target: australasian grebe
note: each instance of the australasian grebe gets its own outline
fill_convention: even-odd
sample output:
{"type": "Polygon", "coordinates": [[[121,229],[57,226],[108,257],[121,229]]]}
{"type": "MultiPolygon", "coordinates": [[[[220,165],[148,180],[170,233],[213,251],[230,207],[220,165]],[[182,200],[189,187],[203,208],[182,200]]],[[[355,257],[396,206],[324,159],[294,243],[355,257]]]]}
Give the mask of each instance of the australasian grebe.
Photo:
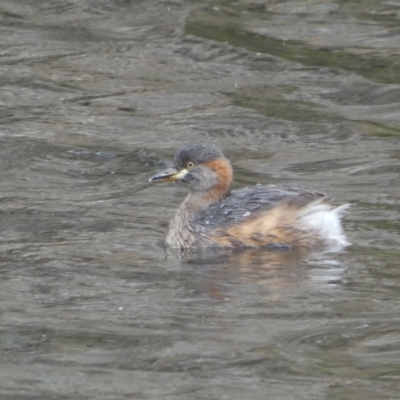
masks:
{"type": "Polygon", "coordinates": [[[165,240],[167,246],[174,248],[207,247],[255,247],[280,248],[311,247],[329,245],[345,246],[349,244],[341,226],[340,218],[349,205],[347,204],[335,208],[324,202],[325,195],[321,192],[283,185],[259,185],[231,191],[233,174],[231,164],[217,145],[196,143],[186,146],[177,152],[171,167],[150,178],[149,182],[178,182],[188,186],[190,192],[179,208],[168,229],[165,240]]]}

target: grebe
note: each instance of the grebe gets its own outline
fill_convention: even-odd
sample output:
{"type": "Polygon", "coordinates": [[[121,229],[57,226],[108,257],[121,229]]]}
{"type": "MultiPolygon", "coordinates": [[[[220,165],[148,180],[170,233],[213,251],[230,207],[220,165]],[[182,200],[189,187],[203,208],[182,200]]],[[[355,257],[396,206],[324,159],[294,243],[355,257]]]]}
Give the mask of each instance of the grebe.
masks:
{"type": "Polygon", "coordinates": [[[166,246],[173,248],[209,247],[262,247],[274,249],[286,249],[302,247],[312,248],[319,246],[338,245],[342,247],[349,244],[341,226],[341,217],[349,205],[345,204],[335,208],[325,202],[325,195],[321,192],[283,185],[258,185],[237,190],[231,190],[233,179],[233,173],[231,165],[218,146],[211,144],[194,143],[183,147],[175,156],[172,167],[161,172],[151,178],[149,182],[177,182],[187,186],[190,192],[171,221],[165,239],[166,246]]]}

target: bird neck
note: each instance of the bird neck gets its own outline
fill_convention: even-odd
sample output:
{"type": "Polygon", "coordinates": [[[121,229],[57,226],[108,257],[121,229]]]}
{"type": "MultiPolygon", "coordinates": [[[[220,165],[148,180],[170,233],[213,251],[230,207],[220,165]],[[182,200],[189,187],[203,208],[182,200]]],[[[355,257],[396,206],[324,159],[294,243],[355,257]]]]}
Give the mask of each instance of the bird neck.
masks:
{"type": "Polygon", "coordinates": [[[206,192],[204,193],[193,192],[189,194],[179,208],[188,214],[193,216],[207,209],[211,205],[217,202],[224,197],[225,193],[216,195],[215,193],[206,192]]]}
{"type": "Polygon", "coordinates": [[[220,191],[212,193],[210,192],[191,192],[186,198],[179,208],[174,217],[171,221],[166,236],[166,243],[168,246],[178,248],[190,247],[194,244],[196,236],[195,234],[196,230],[195,219],[197,215],[208,208],[208,207],[222,199],[227,194],[228,190],[220,191]]]}

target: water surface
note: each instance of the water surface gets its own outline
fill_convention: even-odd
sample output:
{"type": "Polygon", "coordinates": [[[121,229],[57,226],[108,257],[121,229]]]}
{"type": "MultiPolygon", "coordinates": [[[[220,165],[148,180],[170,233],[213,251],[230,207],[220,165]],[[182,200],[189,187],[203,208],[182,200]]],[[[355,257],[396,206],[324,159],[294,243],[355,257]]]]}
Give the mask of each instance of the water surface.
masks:
{"type": "Polygon", "coordinates": [[[0,7],[0,83],[0,252],[1,314],[0,337],[0,399],[305,399],[398,399],[400,391],[400,248],[399,229],[400,113],[398,3],[385,1],[230,2],[85,0],[81,1],[3,1],[0,7]],[[353,203],[344,225],[353,246],[339,253],[195,252],[179,257],[166,253],[160,244],[167,223],[186,193],[177,186],[149,186],[147,179],[166,165],[180,145],[197,140],[217,142],[232,161],[237,187],[259,183],[295,184],[327,191],[334,204],[353,203]]]}

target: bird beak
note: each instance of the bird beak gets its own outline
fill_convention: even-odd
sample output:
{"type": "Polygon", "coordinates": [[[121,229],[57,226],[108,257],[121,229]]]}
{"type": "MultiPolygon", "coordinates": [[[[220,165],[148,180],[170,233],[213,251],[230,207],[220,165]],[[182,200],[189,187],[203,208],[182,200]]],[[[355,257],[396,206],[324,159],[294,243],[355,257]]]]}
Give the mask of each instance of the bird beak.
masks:
{"type": "Polygon", "coordinates": [[[149,182],[175,182],[181,180],[186,174],[188,172],[187,169],[183,169],[179,171],[175,168],[172,167],[165,170],[157,174],[151,178],[150,177],[149,182]]]}

